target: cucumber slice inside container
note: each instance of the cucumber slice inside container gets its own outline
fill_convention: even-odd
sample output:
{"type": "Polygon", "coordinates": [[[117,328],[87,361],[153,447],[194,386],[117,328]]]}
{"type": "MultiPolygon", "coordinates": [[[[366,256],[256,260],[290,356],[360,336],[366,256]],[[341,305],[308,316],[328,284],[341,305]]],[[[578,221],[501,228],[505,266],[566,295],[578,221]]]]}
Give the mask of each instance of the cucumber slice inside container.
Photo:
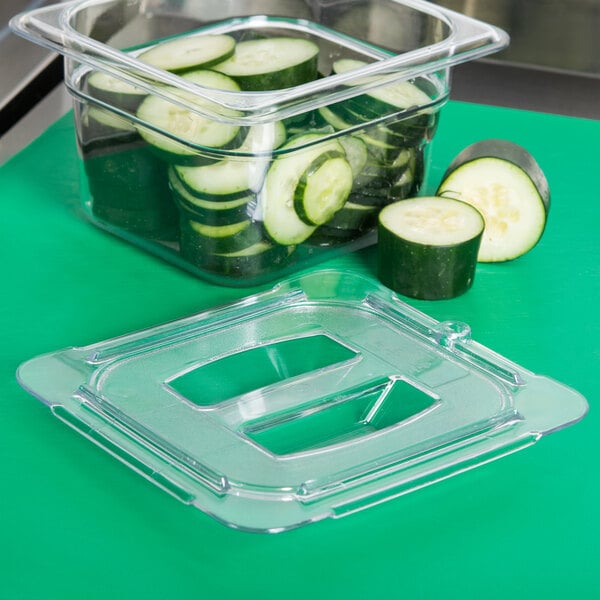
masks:
{"type": "Polygon", "coordinates": [[[225,60],[234,54],[235,46],[235,39],[227,35],[198,35],[196,36],[189,36],[161,42],[138,55],[138,59],[151,65],[169,71],[179,73],[194,69],[205,69],[225,60]]]}
{"type": "Polygon", "coordinates": [[[532,249],[540,239],[544,231],[550,206],[550,192],[547,180],[538,164],[529,152],[515,143],[505,140],[484,140],[468,147],[456,157],[447,170],[436,194],[452,197],[471,204],[481,212],[486,224],[478,259],[481,262],[500,262],[515,259],[532,249]]]}
{"type": "Polygon", "coordinates": [[[180,251],[183,257],[193,264],[202,266],[208,258],[214,254],[236,252],[256,243],[263,239],[262,228],[250,219],[225,225],[207,225],[188,218],[185,214],[181,217],[181,226],[180,251]]]}
{"type": "Polygon", "coordinates": [[[211,200],[192,194],[180,180],[174,168],[170,166],[168,175],[170,188],[173,198],[181,213],[190,219],[201,224],[217,226],[222,225],[228,225],[246,220],[250,217],[255,207],[256,200],[255,196],[251,194],[228,200],[211,200]]]}
{"type": "Polygon", "coordinates": [[[345,156],[338,153],[333,152],[323,154],[314,161],[303,174],[294,193],[294,207],[299,217],[309,225],[322,225],[331,219],[344,205],[350,193],[353,183],[353,171],[345,156]]]}
{"type": "MultiPolygon", "coordinates": [[[[273,241],[283,245],[297,245],[309,238],[318,226],[309,224],[299,216],[296,210],[296,202],[297,190],[301,181],[320,157],[333,155],[344,156],[344,149],[336,139],[323,140],[323,135],[316,133],[309,133],[295,138],[281,148],[286,151],[274,160],[267,173],[260,197],[265,230],[273,241]]],[[[352,178],[351,168],[348,164],[348,172],[352,178]]]]}
{"type": "Polygon", "coordinates": [[[254,91],[263,91],[290,88],[317,79],[318,75],[317,65],[319,48],[315,43],[307,39],[287,37],[274,37],[249,40],[239,42],[232,57],[221,63],[214,66],[215,69],[235,79],[243,90],[254,91]]]}
{"type": "Polygon", "coordinates": [[[419,197],[398,201],[383,208],[379,214],[378,225],[378,247],[377,254],[378,276],[382,283],[393,290],[406,296],[427,300],[451,298],[462,294],[470,288],[474,279],[478,252],[484,228],[484,220],[480,213],[470,205],[450,198],[438,197],[419,197]]]}
{"type": "MultiPolygon", "coordinates": [[[[197,113],[159,96],[150,95],[139,106],[137,115],[140,120],[156,128],[158,131],[139,125],[140,135],[165,159],[175,164],[204,164],[215,162],[215,157],[202,154],[198,149],[186,145],[178,140],[210,149],[215,148],[227,148],[237,145],[241,133],[239,125],[223,122],[197,113]],[[172,135],[175,139],[158,132],[160,131],[172,135]]],[[[234,91],[241,90],[234,80],[218,72],[207,70],[199,70],[184,74],[182,78],[205,87],[234,91]]],[[[178,93],[181,97],[197,104],[199,109],[206,108],[210,109],[212,104],[209,100],[179,90],[178,93]]]]}
{"type": "Polygon", "coordinates": [[[282,246],[265,241],[259,241],[241,250],[234,252],[214,254],[206,260],[205,267],[215,272],[234,278],[247,278],[256,277],[269,272],[283,268],[290,260],[295,249],[293,246],[282,246]]]}
{"type": "Polygon", "coordinates": [[[251,191],[255,192],[261,187],[266,171],[271,160],[271,151],[282,144],[285,140],[286,132],[281,120],[273,123],[262,125],[255,125],[249,128],[246,136],[242,143],[233,150],[245,155],[240,157],[231,157],[207,165],[195,166],[176,165],[177,175],[181,181],[192,194],[208,199],[221,200],[226,200],[248,195],[251,191]]]}
{"type": "MultiPolygon", "coordinates": [[[[431,102],[431,99],[426,93],[413,83],[408,81],[400,81],[381,86],[361,96],[361,100],[365,101],[365,107],[375,112],[368,114],[369,118],[378,112],[384,114],[393,110],[398,110],[427,105],[431,102]]],[[[333,73],[338,74],[345,73],[366,65],[365,61],[354,59],[339,59],[333,63],[333,73]]],[[[357,85],[367,82],[370,78],[366,77],[352,85],[357,85]]]]}
{"type": "Polygon", "coordinates": [[[92,71],[87,78],[87,84],[90,95],[99,100],[113,107],[117,107],[129,112],[135,112],[141,103],[147,95],[147,92],[123,80],[102,71],[92,71]]]}

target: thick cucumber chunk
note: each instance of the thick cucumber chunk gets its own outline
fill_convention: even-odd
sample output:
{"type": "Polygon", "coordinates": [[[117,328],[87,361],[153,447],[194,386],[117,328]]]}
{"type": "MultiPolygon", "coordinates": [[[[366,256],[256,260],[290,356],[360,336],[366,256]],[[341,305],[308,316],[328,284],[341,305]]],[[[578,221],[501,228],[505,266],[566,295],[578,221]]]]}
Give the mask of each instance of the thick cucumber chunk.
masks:
{"type": "MultiPolygon", "coordinates": [[[[295,198],[300,182],[310,168],[319,157],[332,153],[340,157],[344,155],[343,147],[337,140],[329,140],[321,141],[323,135],[316,133],[310,133],[296,137],[281,148],[287,151],[274,160],[267,174],[261,194],[261,199],[263,218],[265,229],[272,240],[282,245],[296,245],[305,241],[315,230],[317,226],[309,224],[302,220],[296,211],[295,198]]],[[[348,164],[348,171],[352,172],[348,164]]]]}
{"type": "MultiPolygon", "coordinates": [[[[219,121],[199,114],[158,96],[147,96],[138,108],[137,115],[140,120],[159,130],[191,144],[211,149],[228,147],[235,144],[240,133],[240,126],[219,121]]],[[[213,162],[214,159],[202,157],[198,149],[185,145],[153,129],[139,126],[140,135],[166,159],[177,164],[213,162]]],[[[214,71],[201,70],[182,75],[183,78],[205,87],[234,91],[239,91],[239,86],[230,78],[214,71]]],[[[211,107],[211,102],[180,90],[176,92],[184,99],[197,104],[199,110],[211,107]]]]}
{"type": "Polygon", "coordinates": [[[514,143],[502,140],[486,140],[468,147],[453,161],[443,178],[437,193],[464,201],[472,205],[480,211],[485,221],[485,229],[478,258],[479,262],[500,262],[514,259],[526,253],[535,246],[543,234],[550,204],[550,192],[545,176],[529,152],[514,143]]]}
{"type": "Polygon", "coordinates": [[[239,42],[232,57],[213,68],[235,79],[243,90],[260,91],[282,89],[296,86],[314,80],[318,77],[317,62],[319,49],[316,44],[306,39],[285,37],[275,37],[250,40],[239,42]]]}
{"type": "Polygon", "coordinates": [[[161,69],[179,73],[194,69],[207,68],[225,60],[234,54],[235,46],[235,39],[227,35],[200,35],[180,38],[162,42],[138,55],[138,59],[161,69]]]}
{"type": "Polygon", "coordinates": [[[464,293],[471,287],[474,278],[478,252],[485,223],[480,213],[470,205],[450,198],[434,197],[418,197],[399,201],[387,206],[379,212],[378,235],[378,276],[382,283],[397,292],[410,297],[429,300],[451,298],[464,293]]]}

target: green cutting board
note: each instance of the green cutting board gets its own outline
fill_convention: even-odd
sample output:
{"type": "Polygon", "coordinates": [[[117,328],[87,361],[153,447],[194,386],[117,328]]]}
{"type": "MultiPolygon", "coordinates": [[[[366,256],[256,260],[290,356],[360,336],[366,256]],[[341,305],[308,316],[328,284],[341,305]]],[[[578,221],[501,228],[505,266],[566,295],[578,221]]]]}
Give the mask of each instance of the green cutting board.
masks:
{"type": "MultiPolygon", "coordinates": [[[[530,149],[547,175],[552,192],[552,207],[544,239],[528,254],[512,263],[478,265],[473,289],[457,299],[435,302],[407,301],[437,319],[469,322],[475,339],[533,371],[555,378],[579,390],[590,401],[590,414],[580,423],[547,438],[527,450],[341,520],[329,520],[276,536],[240,533],[173,499],[60,423],[48,410],[19,387],[14,376],[18,364],[36,355],[72,345],[85,345],[232,301],[257,289],[240,290],[211,286],[90,225],[81,217],[74,132],[68,115],[0,169],[2,266],[0,416],[0,525],[1,529],[0,598],[207,598],[211,597],[288,598],[479,598],[594,597],[600,595],[598,538],[600,534],[600,488],[598,470],[600,423],[595,411],[600,350],[598,308],[600,285],[600,200],[597,183],[600,122],[452,102],[443,110],[425,191],[433,191],[450,160],[469,143],[489,137],[507,138],[530,149]]],[[[374,275],[374,248],[322,264],[374,275]]]]}

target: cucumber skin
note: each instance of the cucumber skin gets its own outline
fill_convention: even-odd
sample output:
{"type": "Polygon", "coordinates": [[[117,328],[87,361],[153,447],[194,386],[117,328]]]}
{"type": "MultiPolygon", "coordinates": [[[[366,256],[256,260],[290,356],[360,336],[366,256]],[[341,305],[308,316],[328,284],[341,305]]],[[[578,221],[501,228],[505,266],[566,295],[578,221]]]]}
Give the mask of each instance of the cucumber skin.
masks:
{"type": "Polygon", "coordinates": [[[201,235],[192,228],[190,218],[182,214],[181,221],[180,254],[183,259],[196,268],[233,279],[251,279],[267,273],[280,270],[289,263],[296,247],[273,244],[265,251],[257,255],[228,256],[228,253],[239,252],[265,240],[265,235],[259,223],[251,222],[245,229],[240,232],[224,238],[213,238],[201,235]]]}
{"type": "Polygon", "coordinates": [[[475,275],[479,247],[483,231],[477,236],[460,244],[449,246],[439,246],[425,245],[402,239],[379,223],[378,228],[377,271],[378,277],[382,283],[394,291],[408,297],[425,300],[436,300],[453,298],[463,294],[471,288],[475,275]]]}
{"type": "Polygon", "coordinates": [[[154,156],[147,147],[138,145],[132,148],[127,146],[122,150],[113,146],[113,151],[93,156],[84,156],[83,164],[91,196],[90,208],[93,215],[107,224],[144,237],[163,240],[177,239],[179,223],[178,211],[172,199],[167,182],[165,165],[154,156]]]}
{"type": "Polygon", "coordinates": [[[200,207],[191,203],[191,201],[172,187],[171,192],[175,203],[179,210],[189,218],[203,225],[216,226],[230,225],[240,221],[249,219],[256,204],[256,198],[251,198],[246,202],[235,207],[214,209],[200,207]]]}
{"type": "MultiPolygon", "coordinates": [[[[233,74],[228,76],[235,80],[243,91],[270,91],[291,88],[317,79],[318,72],[317,67],[317,55],[301,64],[293,66],[283,70],[274,72],[268,72],[263,74],[241,75],[233,74]]],[[[216,65],[212,68],[219,71],[219,65],[216,65]]]]}
{"type": "MultiPolygon", "coordinates": [[[[236,148],[244,139],[246,132],[242,127],[232,140],[222,147],[212,149],[208,147],[207,151],[191,151],[190,147],[184,144],[185,140],[175,142],[171,140],[175,145],[182,147],[181,153],[161,147],[150,141],[146,141],[152,152],[160,159],[170,164],[181,166],[199,167],[211,165],[223,159],[224,155],[219,155],[219,150],[231,150],[236,148]]],[[[155,134],[167,140],[167,136],[160,134],[155,134]]]]}
{"type": "Polygon", "coordinates": [[[274,245],[259,254],[246,256],[229,256],[222,254],[205,255],[198,266],[208,271],[233,279],[253,279],[269,273],[276,272],[291,264],[294,254],[295,246],[286,246],[274,245]]]}
{"type": "Polygon", "coordinates": [[[198,233],[193,227],[193,223],[199,223],[182,213],[180,221],[180,252],[183,257],[194,265],[199,266],[206,263],[212,255],[239,251],[264,239],[264,233],[262,227],[258,222],[250,221],[243,230],[225,237],[212,237],[198,233]]]}

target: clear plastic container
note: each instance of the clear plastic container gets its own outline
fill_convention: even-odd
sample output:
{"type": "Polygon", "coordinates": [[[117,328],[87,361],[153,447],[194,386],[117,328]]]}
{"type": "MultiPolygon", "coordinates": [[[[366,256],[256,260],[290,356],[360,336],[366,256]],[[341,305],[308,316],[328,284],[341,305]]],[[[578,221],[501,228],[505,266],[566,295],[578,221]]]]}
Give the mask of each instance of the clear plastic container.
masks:
{"type": "MultiPolygon", "coordinates": [[[[252,285],[278,277],[317,261],[373,243],[378,210],[388,202],[419,193],[427,167],[427,153],[442,107],[448,96],[450,67],[507,46],[507,35],[497,28],[421,1],[367,0],[249,0],[152,1],[85,0],[40,9],[15,17],[10,24],[17,33],[65,55],[65,80],[73,99],[78,142],[82,161],[83,201],[87,215],[98,225],[210,281],[228,285],[252,285]],[[317,49],[310,74],[276,86],[259,77],[250,84],[228,71],[225,75],[236,84],[168,71],[137,57],[166,40],[224,35],[234,39],[237,53],[241,42],[270,38],[305,39],[317,49]],[[164,114],[177,115],[165,123],[164,114]]],[[[223,73],[222,61],[207,68],[223,73]]]]}
{"type": "Polygon", "coordinates": [[[322,519],[341,517],[428,485],[528,446],[585,416],[588,405],[580,394],[559,382],[532,373],[473,340],[468,325],[458,322],[438,322],[407,305],[385,287],[367,278],[329,269],[295,276],[260,294],[171,323],[82,348],[71,348],[32,359],[18,368],[19,383],[51,408],[57,417],[174,496],[233,527],[254,531],[278,532],[322,519]]]}

